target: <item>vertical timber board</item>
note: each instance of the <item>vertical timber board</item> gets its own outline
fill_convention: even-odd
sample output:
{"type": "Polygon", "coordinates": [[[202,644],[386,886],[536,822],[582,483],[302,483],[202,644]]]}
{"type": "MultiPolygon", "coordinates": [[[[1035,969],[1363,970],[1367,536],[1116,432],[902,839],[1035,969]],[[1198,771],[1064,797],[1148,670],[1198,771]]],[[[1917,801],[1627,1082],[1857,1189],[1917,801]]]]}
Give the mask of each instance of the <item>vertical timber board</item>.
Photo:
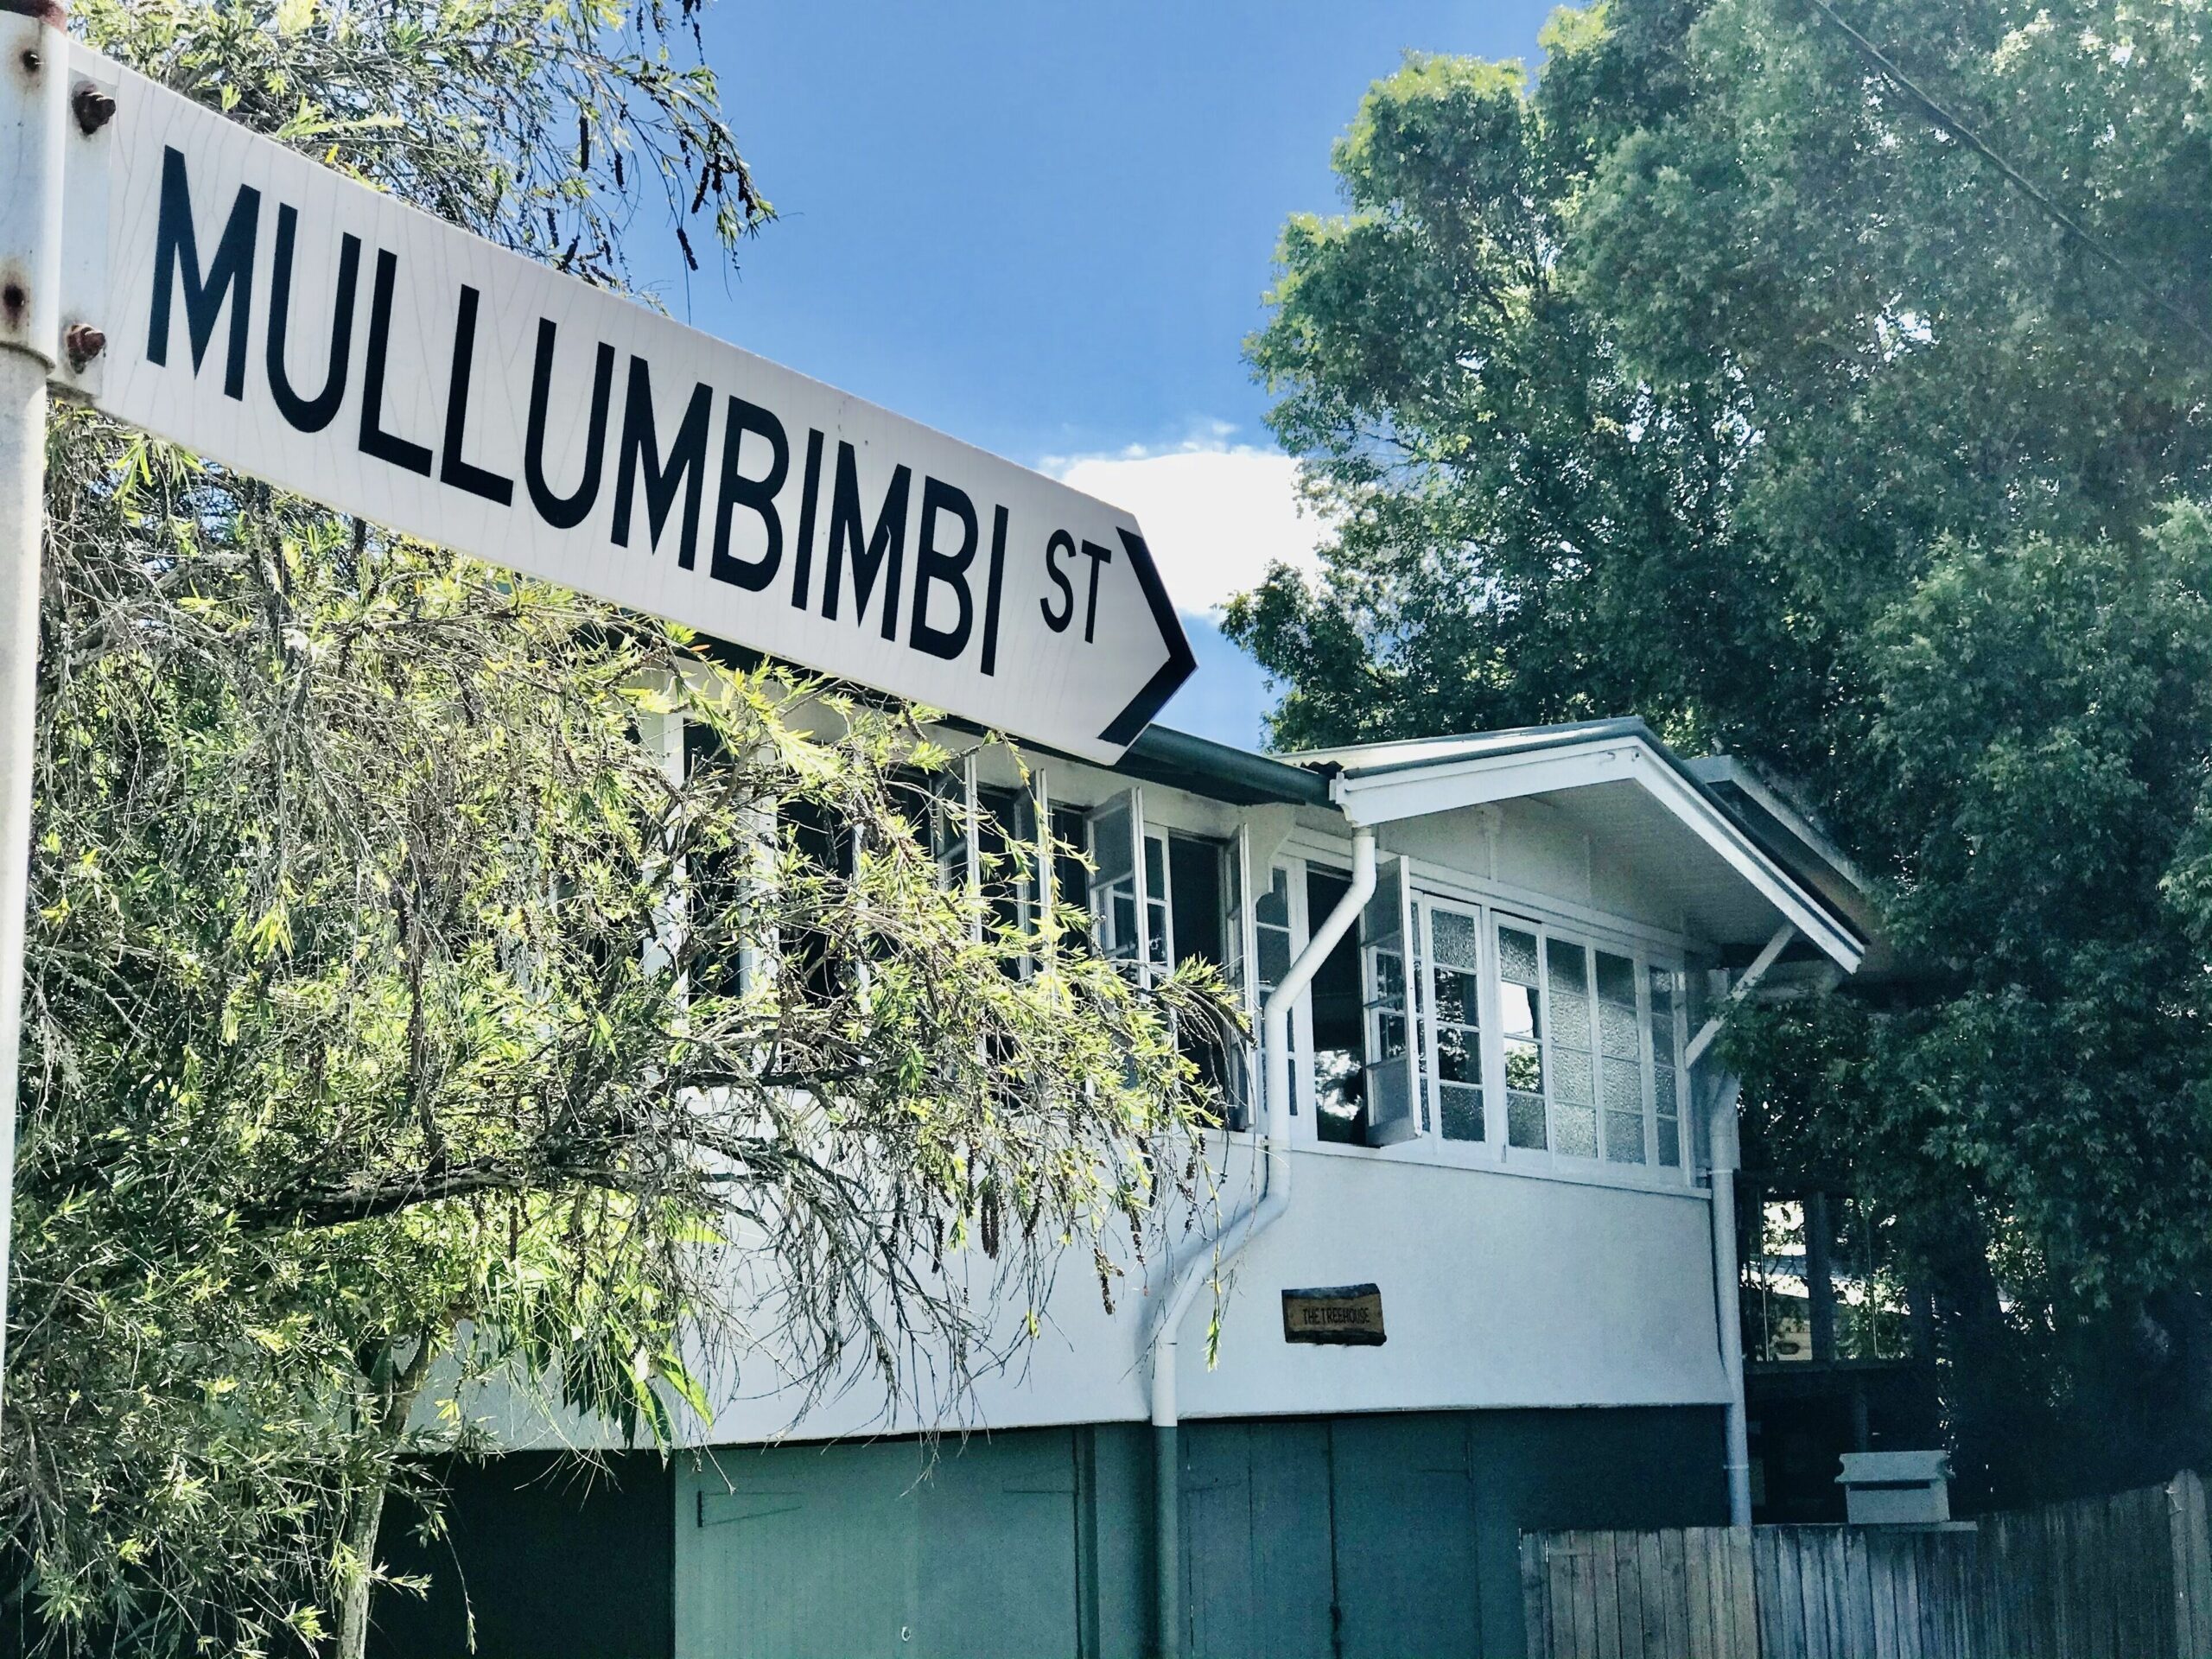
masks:
{"type": "Polygon", "coordinates": [[[1596,1659],[1621,1659],[1620,1590],[1614,1535],[1608,1532],[1593,1532],[1584,1535],[1590,1545],[1594,1582],[1596,1659]]]}
{"type": "Polygon", "coordinates": [[[1599,1651],[1597,1586],[1591,1533],[1576,1532],[1567,1535],[1573,1543],[1569,1560],[1575,1659],[1595,1659],[1599,1651]]]}
{"type": "Polygon", "coordinates": [[[1668,1569],[1668,1543],[1681,1549],[1681,1532],[1643,1533],[1637,1538],[1637,1567],[1643,1582],[1643,1659],[1671,1659],[1681,1647],[1681,1580],[1668,1569]]]}
{"type": "Polygon", "coordinates": [[[1877,1659],[1903,1659],[1904,1652],[1897,1620],[1897,1599],[1894,1582],[1896,1569],[1893,1552],[1883,1547],[1883,1540],[1861,1533],[1857,1541],[1864,1560],[1866,1578],[1871,1637],[1868,1650],[1877,1659]]]}
{"type": "Polygon", "coordinates": [[[2209,1537],[2206,1495],[2202,1480],[2195,1471],[2184,1470],[2167,1487],[2169,1548],[2173,1582],[2173,1625],[2177,1648],[2185,1659],[2201,1659],[2212,1653],[2212,1537],[2209,1537]]]}
{"type": "Polygon", "coordinates": [[[1776,1527],[1754,1533],[1758,1552],[1755,1571],[1762,1653],[1770,1659],[1808,1659],[1806,1637],[1803,1625],[1802,1585],[1789,1529],[1776,1527]]]}
{"type": "Polygon", "coordinates": [[[1718,1613],[1720,1598],[1716,1575],[1718,1546],[1713,1529],[1690,1529],[1681,1533],[1688,1627],[1683,1650],[1687,1653],[1719,1656],[1727,1652],[1723,1644],[1724,1624],[1718,1613]]]}
{"type": "Polygon", "coordinates": [[[1873,1605],[1866,1539],[1861,1531],[1847,1529],[1841,1539],[1845,1560],[1844,1593],[1849,1624],[1845,1649],[1854,1659],[1873,1659],[1876,1653],[1873,1605]]]}
{"type": "Polygon", "coordinates": [[[1549,1607],[1547,1626],[1550,1637],[1552,1659],[1585,1659],[1588,1651],[1580,1631],[1575,1555],[1568,1533],[1552,1533],[1544,1535],[1545,1566],[1549,1607]]]}
{"type": "Polygon", "coordinates": [[[1754,1535],[1751,1528],[1729,1528],[1723,1535],[1729,1580],[1729,1598],[1734,1641],[1730,1651],[1740,1659],[1762,1659],[1752,1542],[1754,1535]]]}
{"type": "Polygon", "coordinates": [[[1525,1659],[1555,1659],[1549,1631],[1550,1601],[1545,1567],[1545,1540],[1541,1535],[1523,1532],[1519,1538],[1519,1549],[1525,1636],[1525,1659]]]}
{"type": "Polygon", "coordinates": [[[1618,1530],[1608,1535],[1613,1558],[1620,1623],[1621,1652],[1624,1659],[1644,1659],[1643,1631],[1644,1612],[1639,1534],[1618,1530]]]}

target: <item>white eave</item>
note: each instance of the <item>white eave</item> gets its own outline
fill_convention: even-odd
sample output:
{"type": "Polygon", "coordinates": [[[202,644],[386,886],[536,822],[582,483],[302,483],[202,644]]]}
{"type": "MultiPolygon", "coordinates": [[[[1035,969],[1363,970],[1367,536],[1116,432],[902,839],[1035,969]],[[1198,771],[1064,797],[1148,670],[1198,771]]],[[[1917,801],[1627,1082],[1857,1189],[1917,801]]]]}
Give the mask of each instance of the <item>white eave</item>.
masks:
{"type": "Polygon", "coordinates": [[[1606,721],[1304,753],[1287,759],[1330,773],[1332,800],[1354,826],[1374,826],[1510,800],[1541,799],[1613,842],[1634,842],[1713,895],[1715,911],[1739,918],[1732,933],[1786,921],[1846,973],[1856,972],[1868,949],[1856,930],[1748,834],[1698,778],[1638,720],[1606,721]]]}

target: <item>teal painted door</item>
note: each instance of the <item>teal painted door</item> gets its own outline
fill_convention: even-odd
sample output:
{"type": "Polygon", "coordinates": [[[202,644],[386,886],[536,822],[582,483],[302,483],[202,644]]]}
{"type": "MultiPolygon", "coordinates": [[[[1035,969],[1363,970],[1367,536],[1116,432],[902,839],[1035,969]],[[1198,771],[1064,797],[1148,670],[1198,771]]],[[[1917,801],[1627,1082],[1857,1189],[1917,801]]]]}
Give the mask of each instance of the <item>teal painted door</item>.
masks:
{"type": "Polygon", "coordinates": [[[677,1659],[1078,1659],[1075,1453],[1070,1431],[1045,1431],[941,1444],[935,1456],[912,1442],[721,1451],[715,1462],[677,1481],[677,1659]]]}
{"type": "Polygon", "coordinates": [[[1185,1424],[1181,1430],[1181,1522],[1187,1651],[1195,1659],[1272,1659],[1330,1653],[1332,1593],[1328,1508],[1329,1430],[1326,1423],[1295,1421],[1185,1424]]]}
{"type": "Polygon", "coordinates": [[[1475,1487],[1468,1421],[1463,1415],[1380,1414],[1324,1421],[1284,1420],[1183,1426],[1182,1516],[1187,1649],[1192,1659],[1473,1659],[1484,1654],[1478,1575],[1475,1487]]]}
{"type": "Polygon", "coordinates": [[[1406,1659],[1406,1656],[1477,1656],[1483,1652],[1474,1484],[1467,1420],[1459,1415],[1380,1414],[1336,1419],[1331,1426],[1331,1462],[1338,1640],[1335,1659],[1406,1659]]]}

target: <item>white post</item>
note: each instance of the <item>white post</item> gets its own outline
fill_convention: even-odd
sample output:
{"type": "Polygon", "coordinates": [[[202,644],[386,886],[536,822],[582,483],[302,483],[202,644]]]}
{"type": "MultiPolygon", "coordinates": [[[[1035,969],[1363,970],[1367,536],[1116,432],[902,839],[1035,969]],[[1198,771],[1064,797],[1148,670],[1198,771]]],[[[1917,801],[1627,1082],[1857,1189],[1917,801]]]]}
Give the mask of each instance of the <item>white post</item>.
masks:
{"type": "Polygon", "coordinates": [[[63,10],[49,0],[0,0],[0,1376],[4,1376],[7,1298],[30,830],[48,378],[60,349],[62,174],[67,110],[67,42],[63,10]]]}

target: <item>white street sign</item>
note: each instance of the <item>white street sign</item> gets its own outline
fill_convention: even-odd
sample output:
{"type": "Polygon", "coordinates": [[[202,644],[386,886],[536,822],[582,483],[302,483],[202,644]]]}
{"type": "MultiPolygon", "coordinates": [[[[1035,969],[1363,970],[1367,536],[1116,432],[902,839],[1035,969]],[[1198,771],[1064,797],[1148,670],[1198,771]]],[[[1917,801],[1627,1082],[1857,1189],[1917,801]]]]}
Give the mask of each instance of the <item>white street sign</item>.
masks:
{"type": "Polygon", "coordinates": [[[99,143],[69,146],[63,320],[99,327],[105,351],[54,377],[113,416],[330,507],[824,673],[889,691],[1088,759],[1116,759],[1193,668],[1190,649],[1134,518],[1088,496],[562,275],[367,189],[94,54],[72,48],[71,80],[106,89],[116,110],[99,143]]]}

